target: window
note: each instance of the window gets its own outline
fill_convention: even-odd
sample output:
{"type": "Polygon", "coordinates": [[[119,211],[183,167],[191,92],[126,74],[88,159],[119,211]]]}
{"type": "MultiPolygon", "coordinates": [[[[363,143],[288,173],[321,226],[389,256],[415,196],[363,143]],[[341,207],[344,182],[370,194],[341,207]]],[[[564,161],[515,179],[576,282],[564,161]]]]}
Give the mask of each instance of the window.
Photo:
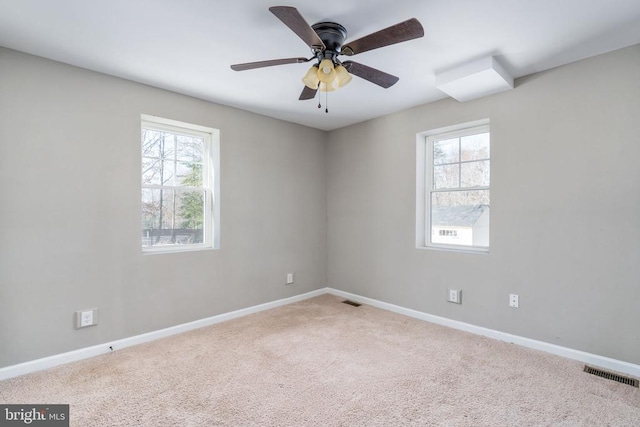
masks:
{"type": "Polygon", "coordinates": [[[418,148],[418,209],[417,218],[418,230],[417,243],[419,247],[433,247],[447,249],[457,249],[488,252],[489,244],[490,185],[490,134],[488,120],[456,127],[441,129],[419,135],[418,148]]]}
{"type": "Polygon", "coordinates": [[[141,145],[142,149],[141,174],[142,186],[141,190],[142,248],[144,252],[165,252],[217,248],[217,229],[219,206],[215,199],[218,193],[219,147],[217,130],[161,118],[142,115],[141,145]]]}

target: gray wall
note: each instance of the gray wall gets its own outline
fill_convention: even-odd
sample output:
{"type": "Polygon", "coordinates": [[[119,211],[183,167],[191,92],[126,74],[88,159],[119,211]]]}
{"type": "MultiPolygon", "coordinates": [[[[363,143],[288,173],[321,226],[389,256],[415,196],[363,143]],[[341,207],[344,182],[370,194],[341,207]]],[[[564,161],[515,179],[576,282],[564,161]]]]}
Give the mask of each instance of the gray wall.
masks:
{"type": "Polygon", "coordinates": [[[640,224],[640,45],[624,49],[517,80],[517,89],[463,104],[449,99],[331,132],[327,146],[328,286],[440,316],[640,364],[640,224]],[[485,118],[491,119],[492,152],[491,191],[491,246],[489,255],[415,249],[415,191],[416,133],[485,118]],[[463,289],[462,306],[446,303],[446,288],[463,289]],[[520,309],[508,308],[508,293],[520,294],[520,309]]]}
{"type": "Polygon", "coordinates": [[[306,292],[325,286],[326,260],[325,132],[272,119],[0,48],[0,367],[142,333],[306,292]],[[140,247],[140,117],[144,113],[221,129],[221,250],[144,256],[140,247]],[[80,330],[72,329],[74,310],[99,307],[100,325],[80,330]],[[295,272],[296,284],[284,286],[286,272],[295,272]]]}
{"type": "Polygon", "coordinates": [[[640,309],[640,226],[640,143],[640,45],[517,80],[516,90],[461,104],[449,99],[328,133],[264,117],[0,48],[0,367],[166,327],[328,286],[441,316],[640,364],[640,309]],[[222,239],[221,250],[162,255],[141,255],[139,233],[139,124],[141,112],[221,129],[222,239]],[[491,253],[470,254],[415,249],[415,140],[418,132],[485,118],[491,119],[492,143],[491,253]],[[100,326],[73,330],[73,311],[96,306],[100,308],[100,326]],[[463,305],[445,303],[447,287],[463,289],[463,305]],[[520,293],[520,309],[508,308],[507,294],[520,293]],[[285,272],[296,271],[296,285],[284,286],[285,272]]]}

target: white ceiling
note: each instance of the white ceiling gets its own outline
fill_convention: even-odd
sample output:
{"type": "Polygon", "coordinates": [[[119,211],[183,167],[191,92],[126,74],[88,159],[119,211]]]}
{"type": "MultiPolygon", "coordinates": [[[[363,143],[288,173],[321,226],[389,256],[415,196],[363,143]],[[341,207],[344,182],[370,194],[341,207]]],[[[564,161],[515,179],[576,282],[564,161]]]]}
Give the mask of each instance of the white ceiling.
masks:
{"type": "Polygon", "coordinates": [[[296,0],[276,1],[250,0],[0,0],[0,45],[51,59],[277,118],[325,130],[330,130],[447,97],[435,87],[435,74],[469,61],[494,54],[513,77],[523,76],[640,42],[640,0],[326,0],[315,2],[296,0]],[[355,77],[349,85],[329,94],[329,115],[316,108],[317,100],[297,101],[303,85],[300,81],[310,64],[295,64],[237,72],[229,68],[230,64],[272,59],[311,56],[309,48],[267,9],[274,5],[295,6],[310,24],[325,20],[337,22],[346,27],[350,41],[415,16],[425,28],[425,37],[353,56],[354,60],[400,77],[400,82],[387,90],[355,77]]]}

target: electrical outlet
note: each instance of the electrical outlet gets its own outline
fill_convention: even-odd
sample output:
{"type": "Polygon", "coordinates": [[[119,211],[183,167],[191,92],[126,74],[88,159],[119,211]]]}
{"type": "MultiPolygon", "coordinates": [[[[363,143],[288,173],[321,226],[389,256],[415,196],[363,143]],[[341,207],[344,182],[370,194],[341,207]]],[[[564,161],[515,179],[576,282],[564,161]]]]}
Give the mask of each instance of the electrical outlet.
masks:
{"type": "Polygon", "coordinates": [[[286,277],[286,283],[287,285],[295,283],[294,282],[294,273],[288,273],[286,277]]]}
{"type": "Polygon", "coordinates": [[[85,312],[81,312],[80,319],[80,326],[83,327],[89,326],[93,324],[93,311],[83,311],[85,312]]]}
{"type": "Polygon", "coordinates": [[[519,295],[515,294],[510,294],[509,297],[509,306],[514,308],[518,308],[519,306],[519,295]]]}
{"type": "Polygon", "coordinates": [[[76,323],[75,328],[78,329],[90,326],[96,325],[98,320],[97,315],[97,307],[92,309],[76,311],[76,323]]]}
{"type": "Polygon", "coordinates": [[[461,290],[448,289],[448,302],[456,303],[457,304],[461,304],[461,290]]]}

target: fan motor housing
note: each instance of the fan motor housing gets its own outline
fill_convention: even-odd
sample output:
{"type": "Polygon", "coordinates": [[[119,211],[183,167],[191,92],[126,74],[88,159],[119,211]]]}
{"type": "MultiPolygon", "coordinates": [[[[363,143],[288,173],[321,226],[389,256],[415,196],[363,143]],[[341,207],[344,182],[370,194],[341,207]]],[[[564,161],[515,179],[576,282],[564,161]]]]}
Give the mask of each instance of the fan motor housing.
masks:
{"type": "Polygon", "coordinates": [[[332,22],[320,22],[312,25],[312,28],[323,42],[325,44],[326,48],[325,52],[334,52],[339,55],[342,46],[347,36],[347,31],[342,25],[332,22]]]}

